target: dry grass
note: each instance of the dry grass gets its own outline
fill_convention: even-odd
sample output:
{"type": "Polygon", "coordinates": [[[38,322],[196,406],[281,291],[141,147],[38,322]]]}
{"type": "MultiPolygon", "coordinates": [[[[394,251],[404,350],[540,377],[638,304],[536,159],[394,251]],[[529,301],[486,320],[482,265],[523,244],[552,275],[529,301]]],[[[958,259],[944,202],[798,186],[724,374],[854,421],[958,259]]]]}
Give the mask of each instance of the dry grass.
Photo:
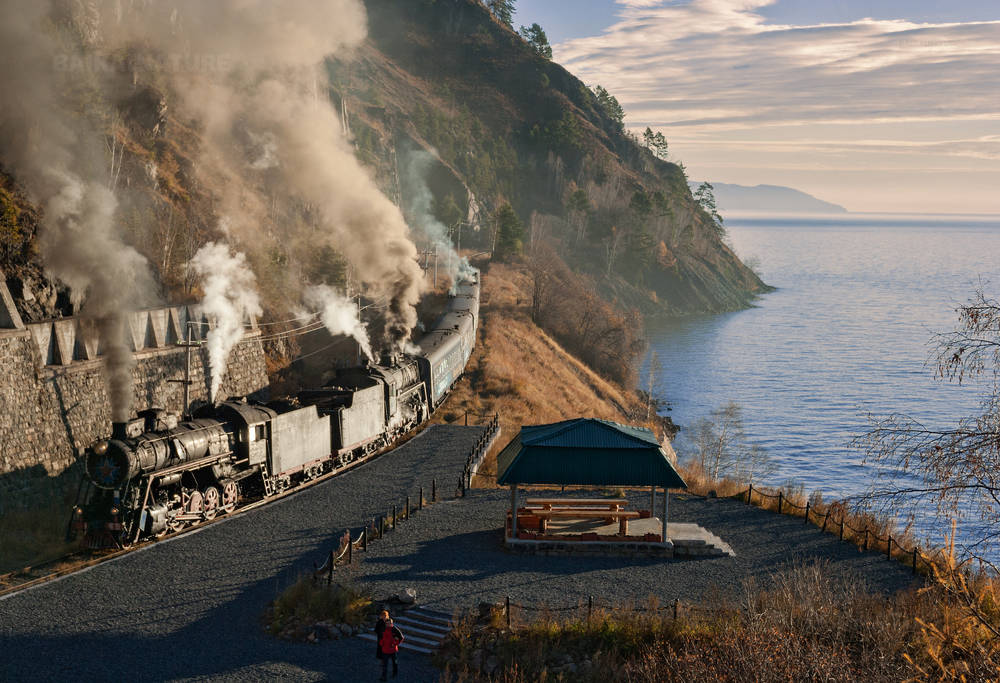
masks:
{"type": "Polygon", "coordinates": [[[273,601],[266,614],[265,619],[269,632],[277,635],[288,634],[304,630],[320,622],[336,624],[341,623],[358,626],[373,612],[374,608],[370,596],[352,586],[336,583],[328,586],[326,580],[318,580],[310,574],[303,576],[273,601]]]}
{"type": "Polygon", "coordinates": [[[695,680],[768,681],[899,681],[913,673],[909,658],[920,650],[918,616],[936,613],[934,601],[923,595],[904,594],[888,599],[868,593],[857,579],[842,576],[824,564],[799,565],[771,578],[773,587],[764,590],[748,582],[742,604],[717,604],[698,609],[682,609],[675,620],[671,609],[662,609],[651,599],[643,611],[612,610],[560,619],[544,615],[528,624],[514,624],[511,632],[496,623],[477,631],[467,624],[453,633],[441,657],[452,662],[450,674],[458,680],[529,681],[545,680],[606,681],[688,681],[695,680]],[[501,662],[501,670],[491,678],[478,674],[472,652],[489,649],[501,662]],[[567,655],[575,663],[576,672],[557,672],[567,655]]]}
{"type": "Polygon", "coordinates": [[[450,397],[436,414],[432,422],[454,422],[463,420],[467,410],[470,415],[470,425],[481,422],[498,412],[503,434],[488,456],[474,485],[489,486],[496,473],[496,453],[524,425],[541,424],[579,417],[593,417],[659,428],[654,422],[645,423],[646,406],[636,394],[602,377],[564,349],[530,320],[531,280],[526,268],[520,265],[493,263],[483,277],[482,318],[477,346],[464,376],[456,385],[450,397]]]}

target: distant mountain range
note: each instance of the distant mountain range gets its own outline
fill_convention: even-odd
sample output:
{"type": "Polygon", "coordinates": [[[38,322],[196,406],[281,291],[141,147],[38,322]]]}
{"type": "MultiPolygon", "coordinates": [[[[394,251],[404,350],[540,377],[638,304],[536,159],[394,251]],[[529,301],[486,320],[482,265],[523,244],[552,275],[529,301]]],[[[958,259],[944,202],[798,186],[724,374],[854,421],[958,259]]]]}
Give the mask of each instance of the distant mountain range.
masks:
{"type": "MultiPolygon", "coordinates": [[[[728,213],[755,212],[784,213],[848,213],[845,207],[821,200],[811,195],[789,187],[770,185],[745,186],[736,184],[712,183],[714,195],[719,213],[724,216],[728,213]]],[[[688,183],[693,191],[702,183],[693,181],[688,183]]]]}

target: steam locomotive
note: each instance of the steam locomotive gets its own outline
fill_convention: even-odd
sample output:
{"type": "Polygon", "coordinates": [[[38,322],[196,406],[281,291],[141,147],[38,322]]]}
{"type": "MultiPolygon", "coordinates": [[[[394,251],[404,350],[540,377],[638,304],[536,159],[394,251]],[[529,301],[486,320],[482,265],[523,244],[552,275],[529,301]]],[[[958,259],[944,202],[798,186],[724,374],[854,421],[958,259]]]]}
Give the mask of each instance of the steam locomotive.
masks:
{"type": "Polygon", "coordinates": [[[480,278],[477,270],[458,282],[440,318],[418,343],[418,352],[383,359],[382,363],[342,369],[323,388],[301,392],[295,399],[284,399],[263,404],[234,400],[201,407],[187,421],[154,409],[140,412],[135,420],[114,424],[111,437],[86,448],[86,477],[91,485],[86,502],[75,507],[70,535],[82,534],[89,547],[127,546],[143,538],[156,537],[237,509],[244,500],[275,495],[373,454],[425,421],[441,403],[463,372],[474,347],[479,320],[480,278]]]}

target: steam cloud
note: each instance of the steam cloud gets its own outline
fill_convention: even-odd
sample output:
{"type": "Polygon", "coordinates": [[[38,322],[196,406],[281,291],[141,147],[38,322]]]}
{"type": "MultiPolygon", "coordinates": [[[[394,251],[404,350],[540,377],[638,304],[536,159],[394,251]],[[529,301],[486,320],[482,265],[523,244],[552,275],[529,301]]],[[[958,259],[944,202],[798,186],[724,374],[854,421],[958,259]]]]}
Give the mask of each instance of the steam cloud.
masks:
{"type": "Polygon", "coordinates": [[[124,338],[124,313],[154,303],[156,288],[144,257],[120,241],[115,229],[116,200],[108,188],[108,172],[98,131],[83,117],[66,109],[58,94],[68,87],[69,74],[56,69],[60,57],[65,57],[66,47],[58,44],[50,27],[46,30],[47,4],[4,0],[0,5],[0,49],[4,66],[0,71],[0,158],[44,212],[37,244],[47,273],[70,287],[74,302],[81,305],[81,314],[97,320],[104,360],[113,421],[126,421],[131,413],[133,358],[124,338]]]}
{"type": "Polygon", "coordinates": [[[201,277],[204,291],[203,312],[215,326],[209,330],[206,340],[211,378],[210,393],[212,401],[216,403],[230,353],[243,336],[245,319],[250,315],[260,316],[262,312],[255,286],[255,278],[242,253],[232,254],[226,244],[210,242],[202,247],[192,259],[191,264],[197,274],[201,277]]]}
{"type": "Polygon", "coordinates": [[[439,266],[451,281],[452,294],[460,278],[472,276],[473,272],[467,258],[459,256],[451,239],[448,228],[435,217],[432,210],[433,195],[427,183],[426,178],[436,158],[427,150],[416,150],[409,153],[403,180],[407,211],[414,229],[434,250],[437,255],[439,266]]]}
{"type": "Polygon", "coordinates": [[[354,338],[369,361],[374,361],[369,336],[365,327],[359,318],[358,311],[354,302],[327,285],[318,285],[307,289],[304,297],[306,305],[312,309],[320,312],[321,320],[328,331],[333,335],[345,335],[354,338]]]}
{"type": "MultiPolygon", "coordinates": [[[[361,44],[366,34],[365,14],[360,0],[295,0],[279,3],[268,0],[162,0],[130,6],[103,0],[101,19],[107,43],[123,47],[136,42],[168,55],[179,53],[214,57],[200,60],[212,68],[165,70],[174,90],[205,126],[204,147],[199,171],[257,179],[265,172],[270,191],[276,196],[296,198],[314,209],[322,234],[309,236],[311,245],[324,240],[344,255],[371,296],[389,298],[387,329],[392,345],[400,348],[417,322],[415,306],[425,285],[416,250],[400,210],[380,192],[343,135],[341,119],[318,84],[324,82],[323,61],[328,55],[349,51],[361,44]],[[247,154],[248,141],[255,152],[247,154]]],[[[237,187],[222,197],[221,210],[231,218],[232,235],[247,243],[259,236],[259,216],[248,210],[245,194],[237,187]]]]}

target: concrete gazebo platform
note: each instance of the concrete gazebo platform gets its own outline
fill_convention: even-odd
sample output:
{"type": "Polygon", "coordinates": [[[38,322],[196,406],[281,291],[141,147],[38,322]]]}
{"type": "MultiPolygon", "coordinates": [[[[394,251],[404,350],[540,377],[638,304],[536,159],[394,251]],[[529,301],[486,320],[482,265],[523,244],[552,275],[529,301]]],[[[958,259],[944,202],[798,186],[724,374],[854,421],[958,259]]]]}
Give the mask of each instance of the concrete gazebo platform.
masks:
{"type": "Polygon", "coordinates": [[[506,547],[514,551],[553,554],[571,553],[618,554],[672,557],[675,545],[669,535],[669,488],[686,488],[686,484],[673,467],[663,449],[650,430],[598,419],[582,418],[547,425],[525,426],[498,455],[499,484],[511,487],[511,503],[504,535],[506,547]],[[650,509],[640,511],[625,511],[626,499],[526,499],[524,507],[519,507],[519,489],[526,486],[600,487],[650,490],[650,509]],[[662,507],[657,511],[657,488],[662,488],[662,507]]]}

